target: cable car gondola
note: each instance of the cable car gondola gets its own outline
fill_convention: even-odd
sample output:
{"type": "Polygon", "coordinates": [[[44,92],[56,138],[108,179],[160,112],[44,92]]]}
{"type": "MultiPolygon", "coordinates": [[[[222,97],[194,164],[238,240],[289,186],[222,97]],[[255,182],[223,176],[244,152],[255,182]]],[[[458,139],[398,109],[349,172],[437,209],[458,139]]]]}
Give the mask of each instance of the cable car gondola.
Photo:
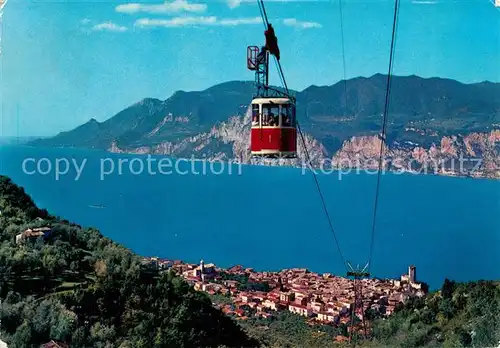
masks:
{"type": "Polygon", "coordinates": [[[247,50],[247,66],[249,70],[255,71],[255,82],[257,91],[251,103],[252,111],[252,121],[250,141],[250,151],[252,157],[276,158],[297,158],[297,137],[296,104],[295,98],[290,95],[288,91],[284,92],[269,86],[268,81],[269,55],[272,54],[279,60],[279,50],[272,26],[269,24],[266,28],[266,45],[260,49],[256,46],[249,46],[247,50]]]}
{"type": "Polygon", "coordinates": [[[289,98],[281,97],[257,97],[252,100],[252,116],[251,139],[251,152],[252,156],[256,156],[270,158],[296,158],[296,133],[295,110],[295,104],[289,98]]]}

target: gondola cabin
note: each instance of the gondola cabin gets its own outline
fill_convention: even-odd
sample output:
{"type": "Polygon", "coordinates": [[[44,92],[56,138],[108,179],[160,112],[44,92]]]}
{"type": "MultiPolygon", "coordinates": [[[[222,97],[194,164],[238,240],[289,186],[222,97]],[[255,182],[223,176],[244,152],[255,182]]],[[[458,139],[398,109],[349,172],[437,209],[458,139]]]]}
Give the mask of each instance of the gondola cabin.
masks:
{"type": "Polygon", "coordinates": [[[296,158],[296,145],[297,141],[295,105],[289,98],[279,97],[274,98],[268,97],[261,97],[252,100],[252,113],[251,144],[250,148],[252,157],[281,158],[296,158]]]}

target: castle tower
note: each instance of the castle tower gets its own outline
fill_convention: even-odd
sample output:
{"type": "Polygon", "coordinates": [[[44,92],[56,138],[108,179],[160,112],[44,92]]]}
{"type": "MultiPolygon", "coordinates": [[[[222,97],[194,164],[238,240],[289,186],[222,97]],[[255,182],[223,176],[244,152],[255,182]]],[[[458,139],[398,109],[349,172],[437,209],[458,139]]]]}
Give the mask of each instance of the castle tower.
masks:
{"type": "Polygon", "coordinates": [[[414,265],[410,265],[409,268],[408,274],[409,278],[409,282],[412,283],[416,283],[416,267],[414,265]]]}

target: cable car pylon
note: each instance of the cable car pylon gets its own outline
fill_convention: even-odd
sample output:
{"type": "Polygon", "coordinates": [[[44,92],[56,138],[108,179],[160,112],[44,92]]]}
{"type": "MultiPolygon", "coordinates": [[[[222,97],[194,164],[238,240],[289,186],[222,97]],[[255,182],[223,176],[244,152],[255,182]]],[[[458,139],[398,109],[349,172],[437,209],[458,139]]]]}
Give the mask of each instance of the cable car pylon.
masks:
{"type": "Polygon", "coordinates": [[[355,270],[348,261],[348,266],[350,270],[347,272],[347,276],[354,278],[354,302],[351,309],[351,324],[349,332],[349,343],[353,342],[352,341],[352,336],[355,325],[354,320],[357,315],[358,309],[361,308],[362,324],[364,332],[364,338],[367,340],[368,336],[365,317],[366,317],[365,313],[363,297],[363,288],[362,279],[370,277],[370,273],[367,270],[369,265],[367,263],[364,268],[360,269],[359,265],[355,270]]]}

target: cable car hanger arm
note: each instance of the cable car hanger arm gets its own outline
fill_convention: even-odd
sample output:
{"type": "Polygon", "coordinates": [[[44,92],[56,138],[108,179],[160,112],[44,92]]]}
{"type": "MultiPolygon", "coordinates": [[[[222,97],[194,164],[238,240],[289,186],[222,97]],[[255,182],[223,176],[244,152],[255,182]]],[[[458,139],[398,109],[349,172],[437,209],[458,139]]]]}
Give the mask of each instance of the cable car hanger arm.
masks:
{"type": "Polygon", "coordinates": [[[264,24],[265,30],[266,44],[265,48],[275,57],[275,61],[278,68],[278,71],[280,75],[280,79],[282,80],[284,87],[286,91],[287,97],[290,97],[290,95],[286,82],[282,68],[280,62],[280,53],[277,38],[275,34],[274,29],[270,23],[269,23],[263,0],[257,0],[262,19],[264,24]]]}
{"type": "Polygon", "coordinates": [[[283,97],[288,98],[294,103],[296,102],[296,98],[287,92],[282,91],[276,88],[269,86],[263,86],[264,88],[270,90],[274,92],[279,96],[283,97]]]}

